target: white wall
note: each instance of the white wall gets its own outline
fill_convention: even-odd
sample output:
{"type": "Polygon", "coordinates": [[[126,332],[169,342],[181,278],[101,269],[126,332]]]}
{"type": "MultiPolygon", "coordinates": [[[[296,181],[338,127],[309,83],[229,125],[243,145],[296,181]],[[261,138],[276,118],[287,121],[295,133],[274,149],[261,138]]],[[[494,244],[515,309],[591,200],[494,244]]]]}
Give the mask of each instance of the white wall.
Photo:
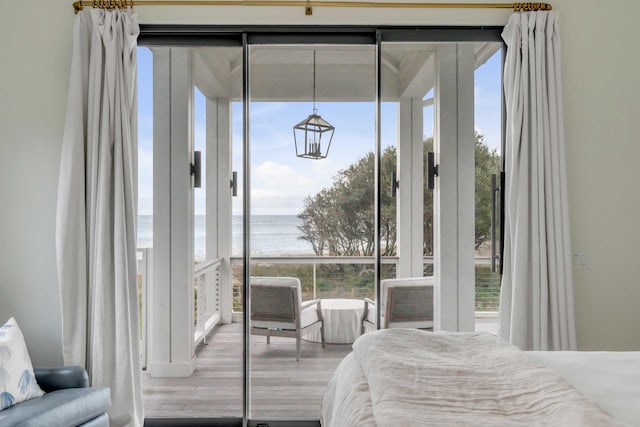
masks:
{"type": "Polygon", "coordinates": [[[61,318],[55,259],[55,208],[57,185],[58,164],[63,127],[71,47],[70,42],[73,13],[69,2],[65,0],[49,1],[2,2],[0,6],[0,139],[0,323],[11,316],[15,316],[25,336],[34,364],[60,364],[62,360],[60,344],[61,318]]]}
{"type": "MultiPolygon", "coordinates": [[[[597,0],[553,0],[554,9],[561,14],[567,127],[571,227],[574,250],[586,254],[589,268],[575,271],[578,333],[578,342],[581,349],[640,350],[640,320],[636,314],[640,303],[640,228],[636,219],[640,210],[640,168],[635,164],[640,157],[640,143],[636,123],[640,121],[640,47],[640,32],[634,21],[640,14],[640,3],[635,0],[604,2],[597,0]]],[[[60,333],[61,321],[55,260],[54,222],[57,174],[66,100],[73,19],[71,0],[30,0],[22,2],[3,2],[0,6],[0,38],[2,57],[0,72],[0,321],[15,315],[23,329],[36,364],[52,364],[61,362],[60,333]]],[[[140,22],[236,24],[504,24],[510,12],[506,10],[439,10],[337,9],[315,8],[313,16],[307,18],[301,8],[254,8],[138,7],[140,22]]]]}
{"type": "Polygon", "coordinates": [[[640,12],[640,2],[632,0],[610,2],[588,0],[557,2],[562,14],[562,25],[565,94],[566,132],[568,144],[568,160],[572,241],[575,252],[583,252],[587,258],[587,269],[574,270],[577,302],[578,342],[582,349],[640,349],[640,319],[638,315],[640,302],[640,228],[638,224],[640,209],[640,137],[638,132],[640,119],[640,29],[636,23],[640,12]]]}

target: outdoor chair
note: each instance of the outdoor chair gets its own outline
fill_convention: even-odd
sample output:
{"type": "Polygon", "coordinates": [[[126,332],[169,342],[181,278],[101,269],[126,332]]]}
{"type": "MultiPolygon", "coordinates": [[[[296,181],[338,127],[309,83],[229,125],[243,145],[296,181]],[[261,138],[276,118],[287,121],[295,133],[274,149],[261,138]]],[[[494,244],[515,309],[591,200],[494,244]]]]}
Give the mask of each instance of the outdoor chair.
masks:
{"type": "Polygon", "coordinates": [[[250,281],[251,313],[250,318],[252,335],[266,336],[269,345],[271,336],[296,338],[296,360],[299,361],[301,349],[301,336],[320,329],[322,347],[324,348],[324,328],[320,300],[318,299],[302,302],[301,295],[301,286],[298,278],[286,277],[252,277],[250,281]]]}
{"type": "MultiPolygon", "coordinates": [[[[397,279],[386,279],[381,281],[381,328],[385,329],[397,327],[433,330],[433,292],[434,280],[433,276],[425,277],[397,279]]],[[[376,329],[376,303],[367,297],[364,301],[364,309],[362,325],[362,334],[376,329]]]]}

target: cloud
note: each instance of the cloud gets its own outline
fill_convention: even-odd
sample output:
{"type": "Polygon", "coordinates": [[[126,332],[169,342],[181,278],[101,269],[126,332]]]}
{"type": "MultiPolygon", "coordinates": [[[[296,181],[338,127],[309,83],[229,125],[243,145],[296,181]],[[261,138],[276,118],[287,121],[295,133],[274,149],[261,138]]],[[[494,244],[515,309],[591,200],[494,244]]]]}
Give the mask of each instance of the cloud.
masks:
{"type": "Polygon", "coordinates": [[[296,185],[296,182],[306,185],[310,184],[311,181],[309,177],[300,175],[290,165],[282,164],[267,160],[263,162],[254,168],[253,174],[254,180],[254,186],[257,188],[265,187],[269,188],[278,187],[286,187],[290,185],[296,185]]]}
{"type": "Polygon", "coordinates": [[[296,214],[300,212],[304,198],[315,193],[321,189],[322,185],[303,172],[299,171],[288,165],[268,160],[261,163],[254,168],[252,174],[251,206],[253,214],[296,214]]]}

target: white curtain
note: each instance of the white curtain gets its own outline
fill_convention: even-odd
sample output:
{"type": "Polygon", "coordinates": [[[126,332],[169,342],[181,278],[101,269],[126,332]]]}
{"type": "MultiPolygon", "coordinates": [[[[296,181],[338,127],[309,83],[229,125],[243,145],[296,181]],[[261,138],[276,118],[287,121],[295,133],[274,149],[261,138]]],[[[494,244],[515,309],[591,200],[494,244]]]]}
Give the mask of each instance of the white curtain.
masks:
{"type": "Polygon", "coordinates": [[[136,260],[136,196],[137,164],[136,49],[139,30],[136,15],[127,10],[85,9],[78,14],[74,25],[71,71],[59,179],[56,231],[58,274],[61,291],[63,326],[63,351],[65,364],[76,364],[87,368],[93,386],[107,386],[111,388],[112,407],[110,412],[111,426],[142,426],[143,414],[139,343],[139,323],[136,260]]]}
{"type": "Polygon", "coordinates": [[[504,80],[506,102],[505,199],[504,271],[500,299],[500,335],[506,340],[525,350],[576,350],[573,286],[568,211],[560,54],[559,20],[556,12],[540,11],[512,14],[502,34],[507,46],[504,80]]]}

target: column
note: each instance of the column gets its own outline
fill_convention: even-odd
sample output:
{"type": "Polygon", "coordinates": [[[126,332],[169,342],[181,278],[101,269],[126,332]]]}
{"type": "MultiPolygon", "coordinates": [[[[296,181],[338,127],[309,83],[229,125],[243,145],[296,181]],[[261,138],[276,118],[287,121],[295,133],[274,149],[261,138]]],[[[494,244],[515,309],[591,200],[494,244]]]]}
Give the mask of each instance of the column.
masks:
{"type": "Polygon", "coordinates": [[[231,183],[232,174],[231,167],[232,160],[231,155],[231,104],[229,99],[217,98],[207,98],[206,107],[206,137],[207,163],[206,208],[207,212],[206,225],[207,234],[206,247],[207,259],[214,258],[222,258],[220,269],[220,305],[221,323],[231,323],[232,307],[231,261],[232,243],[232,222],[231,183]]]}
{"type": "Polygon", "coordinates": [[[436,163],[440,165],[434,193],[434,273],[436,277],[435,296],[435,328],[439,330],[458,331],[474,331],[475,284],[473,243],[475,210],[474,195],[474,168],[473,70],[473,52],[470,46],[461,45],[443,45],[438,47],[436,65],[434,144],[436,163]]]}
{"type": "Polygon", "coordinates": [[[423,226],[424,196],[423,186],[424,180],[423,151],[423,101],[419,98],[401,98],[399,104],[397,166],[397,175],[399,183],[396,202],[397,212],[398,254],[399,260],[397,278],[412,277],[421,277],[423,273],[423,226]]]}
{"type": "Polygon", "coordinates": [[[193,99],[193,87],[191,75],[191,50],[187,48],[155,48],[154,53],[154,274],[154,281],[151,287],[151,300],[150,347],[148,367],[152,376],[188,377],[195,369],[193,317],[193,190],[190,170],[193,154],[193,121],[192,117],[193,99]]]}

